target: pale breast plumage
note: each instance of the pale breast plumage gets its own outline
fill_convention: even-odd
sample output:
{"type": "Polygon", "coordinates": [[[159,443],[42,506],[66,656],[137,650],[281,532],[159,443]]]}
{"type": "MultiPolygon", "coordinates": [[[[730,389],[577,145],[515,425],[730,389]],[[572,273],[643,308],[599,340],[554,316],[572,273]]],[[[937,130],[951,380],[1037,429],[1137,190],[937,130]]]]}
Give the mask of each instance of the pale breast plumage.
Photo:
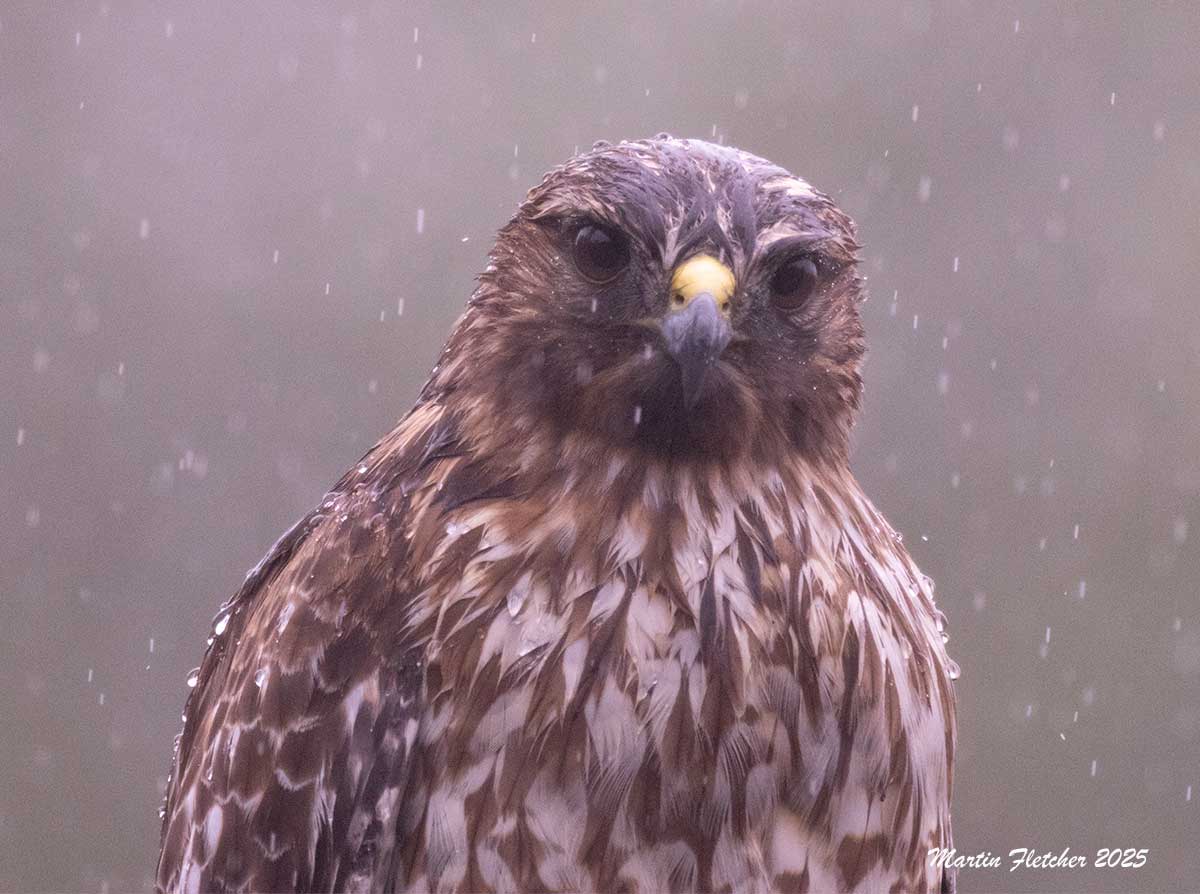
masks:
{"type": "Polygon", "coordinates": [[[451,524],[480,536],[480,548],[466,565],[462,583],[436,600],[471,605],[432,652],[454,677],[442,679],[447,691],[471,690],[479,700],[450,700],[428,713],[425,746],[437,770],[426,779],[429,808],[416,823],[448,849],[444,861],[416,860],[410,888],[525,889],[541,880],[552,887],[603,890],[768,890],[796,885],[814,890],[928,888],[924,853],[949,841],[948,795],[949,687],[944,654],[923,580],[893,542],[891,532],[864,500],[849,506],[811,491],[790,500],[781,477],[768,475],[766,487],[714,489],[711,514],[701,512],[687,482],[665,500],[706,523],[687,526],[656,552],[647,530],[613,550],[620,555],[598,578],[579,572],[565,588],[522,572],[490,618],[480,610],[494,604],[495,564],[515,537],[535,553],[564,537],[551,515],[537,532],[505,531],[503,515],[488,507],[461,512],[451,524]],[[589,835],[603,843],[592,860],[569,856],[588,852],[589,835]],[[468,654],[455,655],[450,644],[458,634],[468,654]]]}

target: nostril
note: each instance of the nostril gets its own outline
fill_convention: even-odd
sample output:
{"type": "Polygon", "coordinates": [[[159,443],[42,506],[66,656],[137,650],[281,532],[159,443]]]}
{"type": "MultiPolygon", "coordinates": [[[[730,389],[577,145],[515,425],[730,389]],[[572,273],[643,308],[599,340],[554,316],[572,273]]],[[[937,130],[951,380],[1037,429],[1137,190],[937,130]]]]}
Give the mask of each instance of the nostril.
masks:
{"type": "Polygon", "coordinates": [[[686,304],[686,299],[683,294],[677,292],[673,294],[671,300],[674,307],[681,308],[686,304]]]}

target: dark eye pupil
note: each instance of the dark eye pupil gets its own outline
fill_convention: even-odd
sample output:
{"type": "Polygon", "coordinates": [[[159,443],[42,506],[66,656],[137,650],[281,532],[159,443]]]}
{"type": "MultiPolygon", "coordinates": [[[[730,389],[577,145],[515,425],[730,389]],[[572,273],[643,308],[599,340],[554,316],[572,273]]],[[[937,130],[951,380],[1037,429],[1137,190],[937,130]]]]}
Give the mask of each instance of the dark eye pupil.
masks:
{"type": "Polygon", "coordinates": [[[814,292],[818,279],[818,271],[814,261],[804,258],[788,262],[774,272],[770,285],[773,300],[778,305],[785,308],[794,308],[799,306],[814,292]]]}
{"type": "Polygon", "coordinates": [[[628,244],[620,235],[595,225],[585,225],[579,229],[575,237],[574,246],[576,264],[581,273],[590,280],[604,282],[612,279],[624,269],[629,259],[629,251],[628,244]]]}

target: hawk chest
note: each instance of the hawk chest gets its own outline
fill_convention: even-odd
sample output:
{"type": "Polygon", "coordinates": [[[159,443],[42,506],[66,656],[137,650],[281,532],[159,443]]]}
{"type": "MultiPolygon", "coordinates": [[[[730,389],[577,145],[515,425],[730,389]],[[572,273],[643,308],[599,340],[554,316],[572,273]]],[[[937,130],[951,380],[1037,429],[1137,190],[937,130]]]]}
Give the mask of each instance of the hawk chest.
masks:
{"type": "Polygon", "coordinates": [[[483,546],[455,584],[430,602],[431,632],[425,714],[421,730],[425,766],[410,815],[409,887],[453,890],[550,888],[663,890],[776,888],[803,877],[817,887],[842,888],[887,868],[882,840],[909,822],[912,852],[938,834],[911,794],[932,799],[945,781],[914,779],[913,748],[944,776],[944,718],[921,709],[899,665],[917,652],[907,640],[922,633],[898,628],[824,562],[734,533],[720,538],[711,532],[678,545],[668,557],[640,554],[612,564],[600,580],[581,571],[550,577],[512,558],[506,544],[483,546]],[[853,842],[854,867],[839,866],[853,842]],[[896,756],[897,734],[909,744],[896,756]]]}

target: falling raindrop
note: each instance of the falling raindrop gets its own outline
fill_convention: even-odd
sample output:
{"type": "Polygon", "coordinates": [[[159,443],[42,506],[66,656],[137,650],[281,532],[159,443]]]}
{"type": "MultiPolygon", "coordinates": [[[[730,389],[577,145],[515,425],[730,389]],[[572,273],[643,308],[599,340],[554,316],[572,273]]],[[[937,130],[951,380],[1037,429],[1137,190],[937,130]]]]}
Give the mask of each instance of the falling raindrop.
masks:
{"type": "Polygon", "coordinates": [[[254,678],[254,683],[257,688],[262,688],[267,679],[269,671],[265,666],[256,671],[254,678]]]}
{"type": "Polygon", "coordinates": [[[1187,518],[1179,515],[1174,521],[1173,526],[1173,539],[1175,543],[1181,545],[1185,543],[1187,539],[1189,527],[1187,518]]]}
{"type": "Polygon", "coordinates": [[[530,591],[530,580],[527,573],[517,581],[508,592],[506,598],[507,609],[510,616],[514,618],[518,616],[524,606],[530,591]]]}

